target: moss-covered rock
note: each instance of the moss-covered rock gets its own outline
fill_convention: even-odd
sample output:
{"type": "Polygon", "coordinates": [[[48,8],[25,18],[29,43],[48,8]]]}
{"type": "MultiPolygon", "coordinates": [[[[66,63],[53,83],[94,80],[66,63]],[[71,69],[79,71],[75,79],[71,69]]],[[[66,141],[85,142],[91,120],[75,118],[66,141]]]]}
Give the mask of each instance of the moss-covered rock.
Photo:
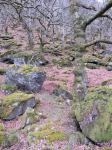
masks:
{"type": "Polygon", "coordinates": [[[4,41],[5,40],[13,39],[13,36],[7,35],[0,35],[0,39],[1,37],[4,41]]]}
{"type": "Polygon", "coordinates": [[[103,86],[107,85],[108,86],[112,86],[112,79],[106,79],[108,80],[104,80],[101,85],[103,86]]]}
{"type": "Polygon", "coordinates": [[[0,68],[0,74],[2,75],[6,74],[6,70],[4,68],[0,68]]]}
{"type": "Polygon", "coordinates": [[[30,65],[38,66],[45,65],[49,63],[47,60],[45,60],[43,56],[39,54],[35,53],[31,54],[33,53],[19,52],[21,53],[18,53],[12,56],[11,58],[14,58],[14,64],[21,65],[27,64],[30,65]]]}
{"type": "Polygon", "coordinates": [[[17,91],[18,89],[19,88],[15,85],[11,84],[2,84],[1,87],[2,91],[7,94],[11,94],[17,91]]]}
{"type": "Polygon", "coordinates": [[[101,59],[105,56],[97,53],[95,53],[93,54],[92,55],[99,58],[100,59],[101,59]]]}
{"type": "Polygon", "coordinates": [[[57,88],[53,90],[53,94],[55,94],[57,96],[61,95],[63,99],[64,98],[66,101],[68,99],[73,100],[72,90],[71,92],[70,88],[69,90],[65,84],[60,84],[60,86],[59,84],[57,88]]]}
{"type": "Polygon", "coordinates": [[[9,120],[13,119],[19,115],[23,114],[27,108],[28,107],[34,107],[36,104],[35,99],[35,95],[31,94],[27,94],[20,92],[21,93],[17,93],[11,94],[7,96],[0,98],[0,118],[3,118],[5,120],[9,120]]]}
{"type": "Polygon", "coordinates": [[[20,52],[22,50],[6,50],[5,52],[0,55],[0,58],[4,58],[5,57],[9,58],[15,54],[20,52]]]}
{"type": "Polygon", "coordinates": [[[91,57],[93,56],[88,56],[88,58],[85,58],[85,62],[88,63],[100,64],[101,60],[99,58],[91,57]]]}
{"type": "Polygon", "coordinates": [[[63,59],[56,60],[58,59],[53,59],[52,61],[54,65],[58,65],[62,67],[72,67],[73,66],[71,62],[63,59]]]}
{"type": "Polygon", "coordinates": [[[23,128],[27,125],[32,124],[39,121],[39,117],[40,119],[38,112],[31,108],[27,108],[27,109],[24,114],[23,117],[23,118],[20,128],[23,128]]]}
{"type": "Polygon", "coordinates": [[[112,66],[108,66],[106,67],[107,71],[112,71],[112,66]]]}
{"type": "Polygon", "coordinates": [[[98,65],[91,63],[86,63],[86,67],[90,69],[98,69],[100,67],[98,65]]]}
{"type": "Polygon", "coordinates": [[[74,109],[74,113],[81,128],[83,133],[86,137],[88,137],[92,140],[96,142],[107,142],[111,140],[112,138],[112,104],[111,106],[112,100],[112,87],[104,86],[99,86],[95,88],[85,97],[86,98],[82,102],[74,104],[73,109],[74,109]]]}
{"type": "Polygon", "coordinates": [[[53,129],[46,129],[48,130],[44,130],[35,132],[30,132],[29,135],[29,142],[33,142],[33,143],[37,144],[38,140],[42,139],[46,138],[45,139],[49,140],[49,144],[50,144],[55,141],[59,140],[62,141],[67,140],[69,138],[68,135],[65,134],[65,133],[58,129],[59,130],[53,129]]]}
{"type": "Polygon", "coordinates": [[[0,124],[0,131],[6,131],[6,128],[2,125],[4,124],[0,124]]]}
{"type": "Polygon", "coordinates": [[[31,132],[42,131],[42,130],[46,130],[51,128],[51,124],[49,123],[50,122],[46,123],[42,125],[32,125],[24,128],[23,132],[26,136],[27,135],[31,132]]]}

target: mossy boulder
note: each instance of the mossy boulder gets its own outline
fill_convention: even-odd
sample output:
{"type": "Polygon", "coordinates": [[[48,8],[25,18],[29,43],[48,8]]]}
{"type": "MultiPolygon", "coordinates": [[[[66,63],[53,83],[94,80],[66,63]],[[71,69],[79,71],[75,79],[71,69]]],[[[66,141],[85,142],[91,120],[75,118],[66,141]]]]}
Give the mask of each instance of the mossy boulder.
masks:
{"type": "Polygon", "coordinates": [[[38,143],[38,140],[46,138],[44,139],[47,139],[49,142],[49,144],[52,144],[52,142],[60,140],[61,141],[63,141],[68,140],[69,136],[65,134],[65,133],[58,129],[47,129],[45,130],[33,132],[30,132],[29,135],[28,141],[31,142],[32,142],[36,144],[38,143]]]}
{"type": "Polygon", "coordinates": [[[97,53],[95,53],[93,54],[92,55],[100,59],[101,59],[105,56],[97,53]]]}
{"type": "Polygon", "coordinates": [[[112,86],[112,79],[106,79],[108,80],[104,80],[101,85],[103,86],[107,85],[108,86],[112,86]]]}
{"type": "Polygon", "coordinates": [[[54,65],[58,65],[62,67],[72,67],[73,66],[71,62],[62,58],[63,59],[56,60],[58,59],[53,59],[52,61],[54,65]]]}
{"type": "Polygon", "coordinates": [[[49,63],[47,60],[45,60],[43,56],[39,54],[35,53],[31,54],[33,53],[19,52],[21,53],[18,53],[12,56],[11,58],[15,59],[14,60],[14,64],[19,65],[24,65],[25,64],[37,66],[39,67],[40,66],[45,65],[49,63]]]}
{"type": "Polygon", "coordinates": [[[88,56],[88,58],[85,58],[85,63],[91,63],[99,65],[101,61],[99,58],[91,57],[93,56],[88,56]]]}
{"type": "Polygon", "coordinates": [[[99,87],[95,87],[89,94],[86,95],[85,100],[79,103],[75,103],[73,106],[74,113],[82,131],[84,135],[93,141],[97,143],[102,142],[107,142],[111,140],[112,138],[112,101],[112,87],[106,86],[97,86],[99,87]]]}
{"type": "Polygon", "coordinates": [[[28,107],[33,108],[36,104],[35,99],[35,95],[31,94],[27,94],[20,92],[12,94],[11,94],[7,96],[0,98],[0,118],[4,119],[5,120],[10,120],[15,118],[19,115],[23,114],[26,110],[28,107]]]}
{"type": "Polygon", "coordinates": [[[17,91],[18,89],[19,88],[15,85],[11,84],[2,84],[1,87],[2,91],[7,94],[11,94],[17,91]]]}
{"type": "Polygon", "coordinates": [[[59,84],[61,85],[57,85],[59,86],[53,90],[53,94],[57,95],[55,96],[60,96],[60,94],[62,98],[66,100],[68,99],[73,100],[72,90],[71,92],[70,88],[69,90],[65,84],[59,84]]]}
{"type": "Polygon", "coordinates": [[[17,66],[19,65],[11,65],[9,69],[7,70],[6,75],[5,83],[8,84],[13,84],[24,90],[32,91],[37,92],[39,91],[46,77],[46,72],[45,74],[44,70],[39,67],[27,65],[17,66]]]}
{"type": "Polygon", "coordinates": [[[87,68],[92,69],[98,69],[100,67],[98,65],[91,63],[85,63],[87,68]]]}
{"type": "Polygon", "coordinates": [[[106,67],[107,71],[112,71],[112,66],[108,66],[106,67]]]}
{"type": "Polygon", "coordinates": [[[21,122],[21,127],[19,128],[24,128],[26,126],[34,123],[39,121],[40,116],[39,116],[38,112],[31,108],[27,108],[27,109],[24,114],[23,117],[22,124],[21,122]]]}
{"type": "Polygon", "coordinates": [[[1,124],[0,125],[0,147],[5,148],[11,147],[13,145],[18,142],[18,137],[16,136],[17,135],[11,134],[7,132],[6,131],[5,127],[1,124]]]}
{"type": "Polygon", "coordinates": [[[5,52],[0,55],[0,58],[9,58],[15,54],[20,52],[22,50],[6,50],[5,52]]]}
{"type": "Polygon", "coordinates": [[[0,68],[0,74],[2,75],[6,74],[6,70],[4,68],[0,68]]]}
{"type": "Polygon", "coordinates": [[[0,35],[0,39],[1,37],[4,41],[5,40],[13,39],[13,36],[7,35],[0,35]]]}

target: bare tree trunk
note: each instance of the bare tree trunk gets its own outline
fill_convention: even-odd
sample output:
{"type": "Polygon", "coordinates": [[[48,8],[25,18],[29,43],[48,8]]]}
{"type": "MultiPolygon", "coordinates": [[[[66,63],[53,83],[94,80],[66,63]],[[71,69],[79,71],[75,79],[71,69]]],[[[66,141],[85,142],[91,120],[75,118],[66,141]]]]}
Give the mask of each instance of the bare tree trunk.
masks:
{"type": "Polygon", "coordinates": [[[30,47],[31,51],[34,47],[33,38],[33,33],[29,31],[27,31],[28,36],[28,40],[30,47]]]}

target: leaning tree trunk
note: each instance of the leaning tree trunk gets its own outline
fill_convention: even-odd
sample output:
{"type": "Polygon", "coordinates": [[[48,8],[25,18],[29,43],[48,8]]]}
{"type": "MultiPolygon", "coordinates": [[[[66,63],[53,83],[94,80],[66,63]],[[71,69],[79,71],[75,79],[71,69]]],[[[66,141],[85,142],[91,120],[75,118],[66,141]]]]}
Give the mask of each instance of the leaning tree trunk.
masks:
{"type": "Polygon", "coordinates": [[[85,31],[82,27],[78,25],[78,27],[76,24],[75,29],[75,46],[76,58],[75,63],[74,76],[75,74],[74,83],[74,93],[73,98],[75,102],[78,101],[83,101],[87,93],[87,74],[85,68],[85,58],[84,60],[85,48],[84,46],[85,42],[85,31]]]}
{"type": "Polygon", "coordinates": [[[31,31],[27,31],[28,36],[28,40],[31,51],[34,47],[33,39],[33,35],[32,31],[30,32],[31,31]]]}

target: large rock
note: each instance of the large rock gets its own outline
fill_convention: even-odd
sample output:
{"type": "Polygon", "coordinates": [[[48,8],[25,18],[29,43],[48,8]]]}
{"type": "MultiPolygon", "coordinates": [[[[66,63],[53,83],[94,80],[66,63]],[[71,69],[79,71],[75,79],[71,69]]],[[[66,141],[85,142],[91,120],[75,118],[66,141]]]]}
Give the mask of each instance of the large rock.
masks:
{"type": "Polygon", "coordinates": [[[13,84],[24,90],[32,91],[37,92],[39,91],[46,77],[46,75],[42,68],[26,65],[21,66],[15,65],[11,65],[13,66],[9,68],[6,73],[6,78],[5,83],[9,84],[13,84]]]}
{"type": "Polygon", "coordinates": [[[0,125],[0,147],[5,148],[11,147],[13,145],[18,142],[18,137],[16,135],[12,134],[9,134],[8,131],[7,133],[5,128],[1,123],[0,125]]]}
{"type": "Polygon", "coordinates": [[[0,98],[0,118],[1,118],[5,120],[10,120],[15,118],[19,115],[23,114],[26,110],[28,107],[33,108],[36,104],[35,99],[35,95],[31,94],[19,93],[13,93],[15,94],[11,94],[7,96],[0,98]]]}
{"type": "Polygon", "coordinates": [[[112,137],[112,87],[106,86],[101,86],[94,88],[85,98],[82,102],[74,104],[74,112],[77,120],[84,135],[93,141],[98,143],[101,142],[106,142],[111,141],[112,137]]]}
{"type": "Polygon", "coordinates": [[[22,65],[26,64],[30,65],[39,66],[37,67],[42,66],[48,64],[49,62],[47,60],[46,61],[42,55],[33,53],[34,54],[31,53],[21,52],[19,53],[18,53],[12,56],[11,58],[14,59],[14,64],[18,65],[22,65]]]}
{"type": "Polygon", "coordinates": [[[39,121],[39,117],[38,112],[37,113],[34,109],[30,108],[27,108],[27,109],[24,114],[23,117],[22,124],[21,122],[21,127],[19,128],[24,128],[26,126],[30,124],[32,124],[38,121],[39,121]]]}

